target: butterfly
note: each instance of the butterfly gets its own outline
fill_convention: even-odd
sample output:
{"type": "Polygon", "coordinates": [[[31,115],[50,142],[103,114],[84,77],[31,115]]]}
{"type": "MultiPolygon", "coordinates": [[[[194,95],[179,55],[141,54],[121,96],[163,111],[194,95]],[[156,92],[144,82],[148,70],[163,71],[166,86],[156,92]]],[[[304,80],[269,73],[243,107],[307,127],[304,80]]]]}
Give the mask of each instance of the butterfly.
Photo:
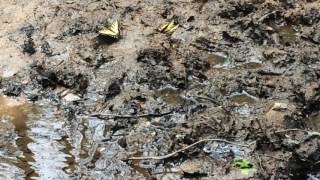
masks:
{"type": "Polygon", "coordinates": [[[165,33],[169,33],[169,34],[174,32],[178,27],[179,25],[177,23],[176,24],[174,20],[171,21],[163,24],[158,28],[158,31],[165,33]]]}
{"type": "Polygon", "coordinates": [[[121,36],[120,35],[119,25],[118,21],[114,21],[109,27],[105,27],[105,28],[99,31],[100,36],[101,35],[107,36],[117,39],[121,36]]]}

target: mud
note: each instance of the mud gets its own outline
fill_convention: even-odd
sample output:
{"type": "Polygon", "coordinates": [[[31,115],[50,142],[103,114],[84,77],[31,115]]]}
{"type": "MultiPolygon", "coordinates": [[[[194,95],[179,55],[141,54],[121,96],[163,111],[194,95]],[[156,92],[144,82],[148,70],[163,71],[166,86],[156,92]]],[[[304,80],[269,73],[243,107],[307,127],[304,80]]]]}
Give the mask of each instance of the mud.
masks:
{"type": "Polygon", "coordinates": [[[0,0],[0,89],[0,179],[309,179],[320,179],[319,135],[320,85],[320,57],[319,50],[320,0],[282,1],[266,0],[219,0],[185,1],[181,0],[161,1],[93,1],[31,0],[27,2],[14,0],[8,1],[0,0]],[[120,39],[112,39],[98,35],[98,31],[115,20],[120,21],[120,39]],[[166,158],[133,160],[132,157],[155,157],[167,155],[203,139],[222,139],[226,141],[205,141],[166,158]],[[173,34],[165,34],[157,31],[158,26],[173,19],[180,25],[173,34]],[[246,146],[227,143],[232,142],[246,146]]]}

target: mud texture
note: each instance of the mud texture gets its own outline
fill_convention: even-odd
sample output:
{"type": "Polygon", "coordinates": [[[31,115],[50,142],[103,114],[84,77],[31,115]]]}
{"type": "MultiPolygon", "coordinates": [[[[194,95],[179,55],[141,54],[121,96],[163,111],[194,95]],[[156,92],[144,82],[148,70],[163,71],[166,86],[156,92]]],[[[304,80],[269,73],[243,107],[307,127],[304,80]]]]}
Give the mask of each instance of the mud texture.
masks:
{"type": "Polygon", "coordinates": [[[79,0],[31,0],[27,1],[9,0],[0,0],[0,118],[0,179],[298,179],[320,179],[320,0],[169,0],[165,1],[79,0]],[[98,35],[98,31],[115,20],[120,22],[120,39],[114,40],[98,35]],[[172,35],[156,31],[158,26],[173,19],[180,25],[172,35]],[[221,139],[225,141],[205,141],[168,157],[138,160],[131,157],[153,157],[164,156],[203,139],[221,139]]]}

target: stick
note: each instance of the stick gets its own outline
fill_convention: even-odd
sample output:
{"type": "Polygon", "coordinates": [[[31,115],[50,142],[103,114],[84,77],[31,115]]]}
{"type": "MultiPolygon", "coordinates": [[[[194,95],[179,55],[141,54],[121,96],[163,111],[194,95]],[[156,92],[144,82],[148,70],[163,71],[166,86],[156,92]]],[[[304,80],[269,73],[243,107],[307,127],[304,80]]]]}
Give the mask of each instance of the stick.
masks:
{"type": "Polygon", "coordinates": [[[216,105],[220,106],[222,105],[215,100],[209,97],[197,96],[193,96],[200,99],[202,99],[207,100],[211,102],[216,105]]]}
{"type": "Polygon", "coordinates": [[[135,118],[152,117],[159,117],[173,113],[173,111],[171,111],[167,112],[158,114],[151,113],[138,115],[126,115],[112,114],[108,114],[100,113],[92,114],[89,116],[96,117],[97,117],[105,119],[111,119],[118,118],[122,119],[127,118],[135,118]]]}
{"type": "Polygon", "coordinates": [[[260,70],[256,72],[259,73],[257,74],[264,75],[277,76],[281,76],[283,73],[271,71],[261,70],[260,70]]]}
{"type": "Polygon", "coordinates": [[[222,139],[202,139],[204,140],[200,140],[179,150],[173,152],[169,154],[161,156],[153,156],[135,157],[131,157],[126,160],[148,160],[146,159],[161,160],[166,159],[171,157],[178,153],[179,153],[188,149],[203,142],[210,141],[224,142],[230,144],[232,144],[238,146],[245,147],[249,147],[248,145],[240,144],[222,139]]]}
{"type": "Polygon", "coordinates": [[[277,133],[282,133],[294,131],[300,131],[306,133],[311,136],[320,136],[320,133],[318,132],[313,131],[309,131],[301,129],[283,129],[285,130],[281,130],[274,132],[277,133]]]}
{"type": "Polygon", "coordinates": [[[273,11],[264,15],[258,19],[258,22],[261,22],[262,21],[267,17],[272,14],[279,12],[282,12],[278,10],[274,10],[276,11],[273,11]]]}

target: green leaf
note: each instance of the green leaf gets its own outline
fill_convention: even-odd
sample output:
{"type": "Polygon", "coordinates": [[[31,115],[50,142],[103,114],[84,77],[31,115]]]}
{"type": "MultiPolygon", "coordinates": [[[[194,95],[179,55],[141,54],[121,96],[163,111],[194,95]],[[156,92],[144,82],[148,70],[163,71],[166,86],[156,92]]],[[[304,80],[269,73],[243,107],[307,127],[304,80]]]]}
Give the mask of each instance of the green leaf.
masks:
{"type": "Polygon", "coordinates": [[[255,172],[257,170],[254,168],[254,164],[248,161],[242,159],[238,159],[236,160],[235,161],[235,166],[239,168],[241,173],[245,175],[248,175],[255,172]]]}
{"type": "Polygon", "coordinates": [[[235,162],[235,166],[241,169],[249,169],[254,167],[254,164],[248,161],[240,159],[237,159],[235,162]]]}

